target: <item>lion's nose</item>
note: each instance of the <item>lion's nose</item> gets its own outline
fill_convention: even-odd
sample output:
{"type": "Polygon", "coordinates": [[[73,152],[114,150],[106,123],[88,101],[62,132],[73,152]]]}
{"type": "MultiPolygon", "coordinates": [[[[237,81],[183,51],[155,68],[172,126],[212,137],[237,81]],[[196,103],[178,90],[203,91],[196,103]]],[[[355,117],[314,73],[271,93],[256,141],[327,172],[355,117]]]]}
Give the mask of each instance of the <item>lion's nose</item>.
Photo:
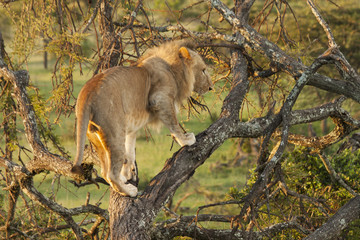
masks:
{"type": "Polygon", "coordinates": [[[214,88],[210,86],[209,89],[209,91],[212,91],[213,89],[214,88]]]}

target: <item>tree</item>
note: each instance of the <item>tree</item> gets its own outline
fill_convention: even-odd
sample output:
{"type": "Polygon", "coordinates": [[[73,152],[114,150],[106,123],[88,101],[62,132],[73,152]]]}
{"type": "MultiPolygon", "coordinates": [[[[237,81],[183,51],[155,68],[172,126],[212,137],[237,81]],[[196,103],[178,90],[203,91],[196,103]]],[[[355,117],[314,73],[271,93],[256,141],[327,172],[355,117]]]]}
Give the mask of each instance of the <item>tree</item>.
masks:
{"type": "Polygon", "coordinates": [[[74,220],[74,216],[90,212],[97,216],[91,229],[85,235],[94,238],[102,221],[108,222],[112,239],[170,239],[176,236],[187,236],[199,239],[241,239],[268,238],[282,231],[292,229],[300,236],[305,236],[309,239],[327,238],[331,227],[331,237],[338,236],[353,220],[358,219],[360,214],[358,193],[345,182],[331,165],[325,150],[360,128],[360,122],[342,107],[345,100],[360,103],[360,77],[341,51],[331,30],[312,0],[306,2],[314,17],[323,29],[327,42],[323,52],[314,57],[303,57],[307,64],[291,55],[296,43],[291,39],[285,23],[293,21],[299,25],[290,1],[266,1],[263,7],[256,6],[254,0],[235,0],[233,9],[218,0],[200,1],[170,15],[176,19],[176,24],[158,27],[151,21],[141,0],[134,3],[130,1],[113,2],[101,0],[86,6],[86,15],[82,9],[85,2],[78,1],[78,7],[70,7],[67,1],[60,0],[39,5],[24,5],[29,17],[40,15],[39,8],[45,10],[53,3],[55,20],[47,15],[46,21],[55,21],[60,34],[55,34],[44,26],[37,31],[50,39],[47,49],[58,54],[58,59],[54,74],[55,88],[65,90],[66,94],[53,99],[60,115],[72,111],[70,104],[73,66],[85,59],[81,53],[80,40],[93,24],[95,34],[99,27],[102,40],[98,38],[97,63],[96,72],[109,67],[133,61],[140,56],[145,46],[157,44],[160,40],[171,39],[170,31],[174,32],[176,37],[192,37],[204,51],[204,56],[215,64],[220,63],[226,67],[222,71],[231,70],[228,93],[224,100],[218,119],[205,130],[196,136],[195,145],[182,148],[166,161],[164,168],[155,176],[140,195],[135,198],[123,197],[112,190],[108,211],[90,204],[72,209],[64,208],[53,200],[46,197],[34,187],[33,176],[42,171],[49,171],[78,180],[97,181],[91,178],[91,168],[97,157],[88,147],[87,171],[83,179],[69,172],[72,165],[66,155],[60,156],[50,151],[43,142],[48,138],[58,144],[51,135],[44,136],[45,125],[41,120],[28,93],[29,76],[27,71],[14,68],[1,41],[0,73],[2,92],[1,98],[6,100],[3,109],[6,148],[0,163],[5,168],[9,205],[3,230],[9,239],[13,233],[28,239],[38,235],[32,231],[23,231],[13,223],[17,199],[23,194],[60,217],[66,222],[65,228],[71,228],[77,239],[84,239],[84,229],[74,220]],[[244,194],[234,194],[233,199],[212,205],[239,204],[239,212],[235,215],[198,214],[194,216],[179,216],[154,225],[155,217],[182,184],[187,181],[215,150],[230,138],[260,138],[261,144],[252,184],[244,194]],[[282,196],[299,200],[300,209],[304,201],[310,202],[328,216],[332,209],[324,209],[325,202],[292,189],[284,178],[282,162],[291,144],[307,147],[323,161],[330,175],[354,197],[321,227],[314,231],[314,226],[305,220],[301,213],[285,221],[270,225],[259,218],[263,206],[267,211],[269,217],[274,209],[270,205],[282,196]],[[310,86],[336,95],[333,100],[311,108],[292,110],[305,86],[310,86]],[[16,115],[22,117],[26,138],[31,147],[32,159],[25,163],[15,163],[12,154],[11,143],[16,145],[16,115]],[[319,121],[330,117],[334,124],[333,130],[321,137],[294,134],[289,131],[291,126],[319,121]],[[263,114],[244,121],[239,117],[246,103],[246,96],[255,84],[259,94],[259,103],[263,114]],[[188,10],[198,5],[205,6],[206,12],[201,32],[183,26],[181,20],[188,10]],[[273,30],[278,30],[278,43],[270,41],[272,33],[261,33],[261,24],[270,20],[272,9],[276,11],[273,30]],[[232,225],[226,230],[200,228],[197,223],[202,221],[228,222],[232,225]],[[120,5],[127,13],[115,20],[116,9],[120,5]],[[337,73],[319,71],[328,65],[335,66],[337,73]],[[265,88],[258,80],[272,82],[273,86],[265,88]],[[283,79],[286,83],[283,91],[279,79],[283,79]],[[225,55],[223,49],[230,49],[230,56],[225,55]],[[253,11],[260,11],[255,18],[253,11]],[[10,114],[14,108],[18,114],[10,114]],[[99,21],[98,26],[94,22],[97,17],[99,21]],[[288,17],[289,10],[294,19],[288,17]],[[86,21],[76,20],[75,16],[86,21]],[[270,92],[266,97],[264,91],[270,92]],[[338,220],[343,224],[335,224],[338,220]]]}

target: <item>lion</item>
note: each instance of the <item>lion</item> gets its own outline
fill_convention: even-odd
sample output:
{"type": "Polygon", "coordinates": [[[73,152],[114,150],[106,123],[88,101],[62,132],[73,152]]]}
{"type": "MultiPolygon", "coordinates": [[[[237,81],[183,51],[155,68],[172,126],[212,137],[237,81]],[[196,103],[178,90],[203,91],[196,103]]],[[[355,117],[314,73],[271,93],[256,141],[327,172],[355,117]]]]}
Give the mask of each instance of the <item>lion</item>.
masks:
{"type": "Polygon", "coordinates": [[[85,84],[78,95],[76,106],[77,125],[76,129],[77,141],[77,150],[74,165],[71,171],[82,175],[81,161],[82,162],[86,135],[98,153],[101,164],[101,174],[114,190],[125,196],[136,197],[138,190],[131,182],[137,181],[137,169],[135,157],[136,132],[148,124],[163,123],[170,131],[175,140],[182,146],[195,144],[196,140],[194,133],[184,133],[178,122],[177,114],[183,100],[187,99],[193,91],[199,94],[204,94],[213,88],[213,84],[209,75],[206,64],[198,53],[194,51],[189,41],[181,40],[164,43],[158,47],[152,48],[132,66],[119,66],[108,69],[96,75],[85,84]]]}

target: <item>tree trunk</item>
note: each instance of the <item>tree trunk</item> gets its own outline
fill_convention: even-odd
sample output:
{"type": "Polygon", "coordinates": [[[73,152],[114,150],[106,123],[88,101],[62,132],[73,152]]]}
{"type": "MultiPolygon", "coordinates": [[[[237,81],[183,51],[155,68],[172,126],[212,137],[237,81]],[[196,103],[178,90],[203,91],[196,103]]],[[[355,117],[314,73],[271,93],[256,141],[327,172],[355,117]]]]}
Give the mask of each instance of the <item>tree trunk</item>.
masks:
{"type": "Polygon", "coordinates": [[[110,227],[111,231],[111,239],[126,239],[133,240],[131,239],[145,240],[150,239],[153,219],[156,215],[156,213],[151,206],[148,206],[145,199],[141,198],[136,198],[124,197],[112,190],[111,190],[109,206],[110,227]]]}
{"type": "Polygon", "coordinates": [[[105,69],[113,67],[118,65],[118,63],[120,56],[120,51],[121,47],[120,42],[117,37],[121,38],[115,34],[114,26],[112,20],[113,9],[108,1],[103,1],[100,5],[99,27],[103,42],[103,52],[101,57],[97,68],[95,72],[96,73],[101,69],[105,69]]]}

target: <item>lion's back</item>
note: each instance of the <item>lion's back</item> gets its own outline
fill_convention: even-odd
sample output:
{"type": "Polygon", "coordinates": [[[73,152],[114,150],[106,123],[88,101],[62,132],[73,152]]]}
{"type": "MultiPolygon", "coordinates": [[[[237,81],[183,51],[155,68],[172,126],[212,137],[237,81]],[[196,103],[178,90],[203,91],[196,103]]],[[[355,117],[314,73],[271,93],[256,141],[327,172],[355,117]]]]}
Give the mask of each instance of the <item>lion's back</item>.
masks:
{"type": "Polygon", "coordinates": [[[86,83],[79,93],[77,104],[77,109],[86,107],[90,107],[92,113],[98,115],[98,118],[111,118],[129,120],[137,118],[148,118],[147,108],[148,102],[148,97],[150,85],[147,72],[145,69],[137,67],[114,67],[96,75],[86,83]]]}

